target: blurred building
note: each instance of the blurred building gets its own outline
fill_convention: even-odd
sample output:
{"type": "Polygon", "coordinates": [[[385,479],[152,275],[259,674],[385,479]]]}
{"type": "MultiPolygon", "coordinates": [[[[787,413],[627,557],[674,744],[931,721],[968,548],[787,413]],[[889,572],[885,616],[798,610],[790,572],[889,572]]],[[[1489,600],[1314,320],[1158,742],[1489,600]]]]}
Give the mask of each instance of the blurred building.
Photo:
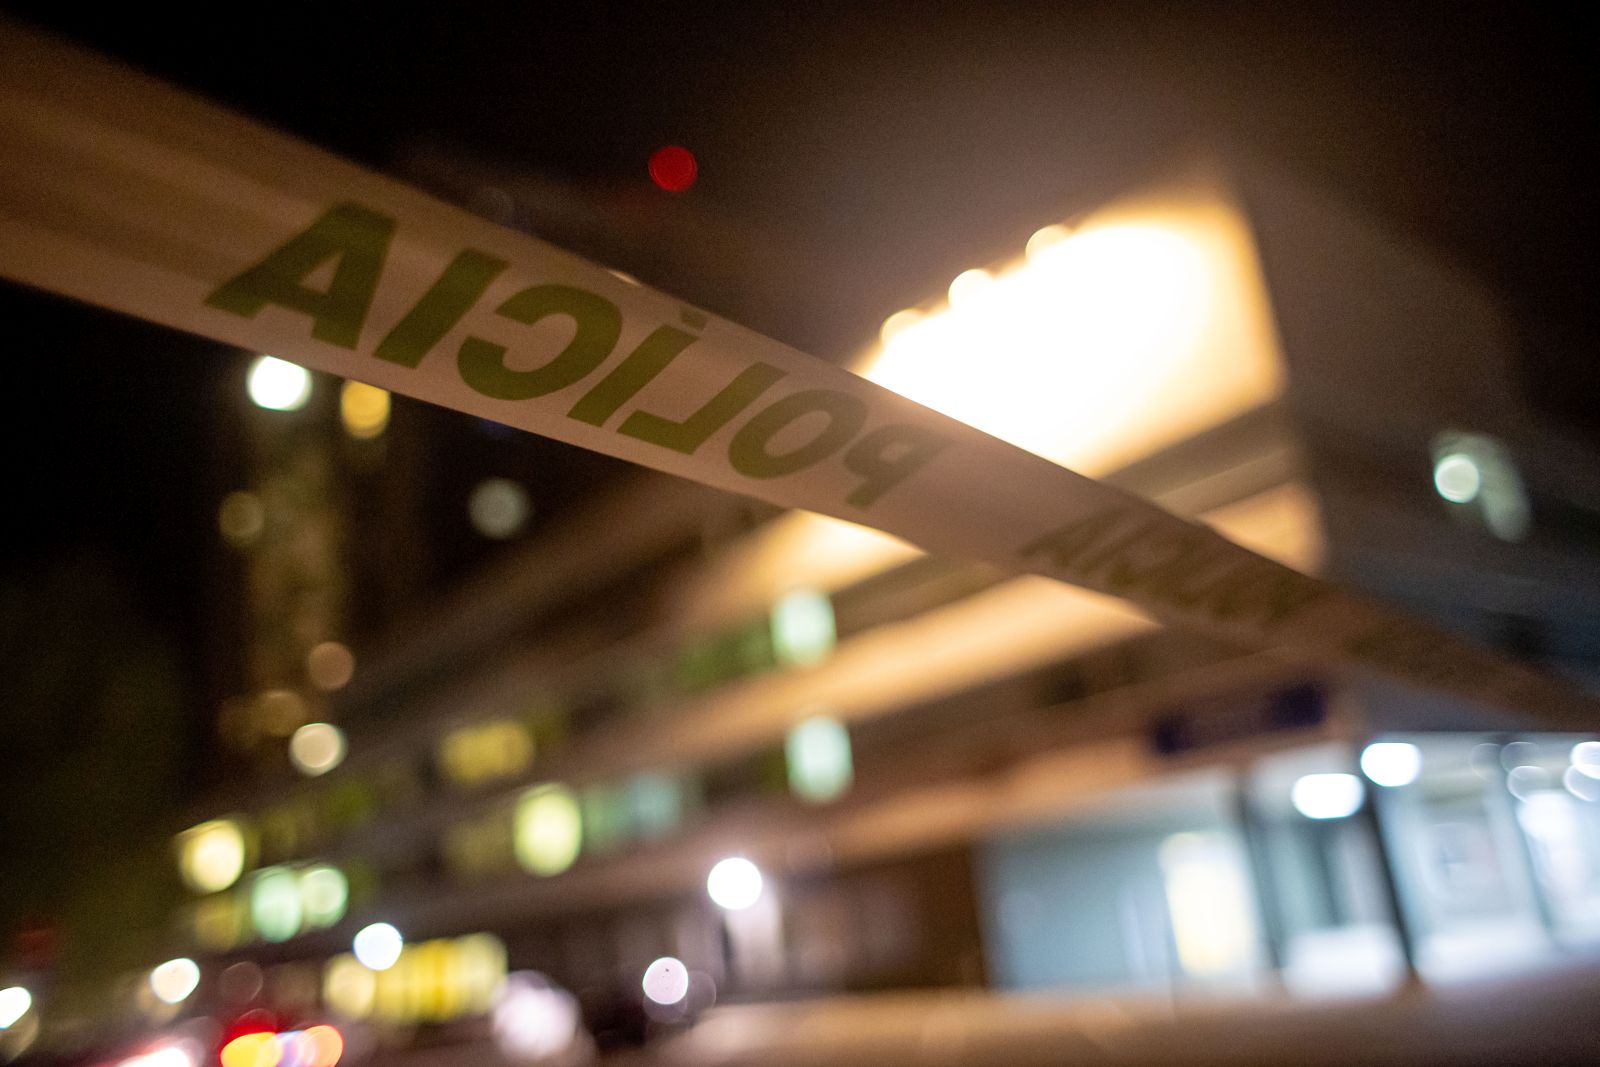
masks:
{"type": "MultiPolygon", "coordinates": [[[[264,1005],[286,1020],[335,1017],[413,1040],[481,1032],[507,972],[534,970],[578,994],[590,1016],[620,1034],[653,960],[679,960],[688,982],[654,994],[656,1024],[671,1025],[711,1005],[809,994],[940,988],[1320,996],[1532,967],[1600,948],[1600,742],[1549,733],[1514,713],[1168,630],[1100,595],[937,558],[858,526],[767,508],[652,474],[607,483],[370,648],[348,638],[360,591],[402,584],[417,565],[406,485],[365,452],[384,442],[387,397],[353,384],[292,433],[264,421],[253,486],[223,505],[223,530],[244,555],[250,691],[224,711],[223,732],[266,773],[200,814],[173,851],[193,900],[172,920],[172,949],[201,963],[191,1009],[231,1015],[264,1005]],[[397,962],[379,971],[351,947],[354,933],[381,921],[405,936],[397,962]],[[379,540],[352,532],[383,495],[379,540]]],[[[1600,664],[1600,465],[1551,435],[1517,396],[1517,334],[1474,282],[1289,182],[1199,170],[1122,199],[1065,209],[1027,241],[889,320],[857,366],[885,386],[1221,530],[1270,557],[1373,590],[1491,643],[1593,679],[1600,664]],[[961,368],[977,358],[1001,388],[985,394],[961,368]]],[[[514,480],[473,494],[473,521],[490,537],[516,536],[527,501],[514,480]]]]}

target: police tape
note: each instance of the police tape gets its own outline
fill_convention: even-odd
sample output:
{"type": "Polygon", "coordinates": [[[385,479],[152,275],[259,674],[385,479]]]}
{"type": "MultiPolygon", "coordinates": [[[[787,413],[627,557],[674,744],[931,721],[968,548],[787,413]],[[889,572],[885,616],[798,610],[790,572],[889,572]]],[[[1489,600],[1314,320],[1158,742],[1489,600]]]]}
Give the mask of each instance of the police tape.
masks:
{"type": "Polygon", "coordinates": [[[1328,663],[1351,665],[1571,725],[1595,723],[1592,700],[1571,687],[1242,548],[1217,533],[972,429],[839,368],[672,299],[524,234],[511,231],[75,47],[0,20],[0,273],[13,280],[257,352],[263,352],[740,494],[877,527],[937,554],[986,561],[1010,572],[1039,574],[1126,599],[1162,621],[1328,663]]]}

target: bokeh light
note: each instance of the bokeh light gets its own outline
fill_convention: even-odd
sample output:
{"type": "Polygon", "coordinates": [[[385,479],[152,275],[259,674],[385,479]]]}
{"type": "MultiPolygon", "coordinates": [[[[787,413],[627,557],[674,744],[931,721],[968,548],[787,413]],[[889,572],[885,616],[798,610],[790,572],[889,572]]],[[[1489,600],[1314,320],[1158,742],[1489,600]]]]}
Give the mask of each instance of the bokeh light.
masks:
{"type": "Polygon", "coordinates": [[[189,888],[199,893],[213,893],[232,886],[243,873],[246,859],[246,847],[243,832],[235,820],[217,819],[198,825],[179,836],[179,860],[180,874],[189,888]]]}
{"type": "Polygon", "coordinates": [[[152,969],[149,976],[149,985],[156,998],[168,1005],[176,1005],[187,999],[198,986],[200,979],[200,968],[191,958],[177,958],[165,962],[152,969]]]}
{"type": "Polygon", "coordinates": [[[230,493],[223,500],[218,509],[218,527],[224,538],[236,547],[246,547],[254,543],[262,533],[265,525],[265,507],[259,496],[252,492],[240,490],[230,493]]]}
{"type": "Polygon", "coordinates": [[[1349,773],[1317,773],[1301,776],[1291,788],[1291,803],[1301,815],[1314,820],[1324,820],[1348,817],[1358,811],[1366,793],[1360,779],[1349,773]]]}
{"type": "Polygon", "coordinates": [[[583,821],[576,796],[565,786],[549,784],[525,792],[518,801],[514,817],[514,849],[517,860],[527,871],[542,876],[551,876],[567,870],[579,856],[583,841],[583,821]]]}
{"type": "Polygon", "coordinates": [[[298,771],[307,776],[319,776],[337,767],[344,759],[347,747],[343,732],[336,726],[326,723],[311,723],[298,728],[292,735],[289,746],[290,760],[298,771]]]}
{"type": "Polygon", "coordinates": [[[1378,742],[1368,745],[1362,752],[1360,763],[1363,773],[1376,784],[1387,787],[1401,787],[1412,783],[1419,777],[1422,767],[1422,752],[1416,745],[1404,742],[1378,742]]]}
{"type": "Polygon", "coordinates": [[[1434,468],[1434,482],[1437,492],[1443,499],[1456,503],[1468,503],[1477,498],[1482,486],[1482,472],[1472,456],[1462,453],[1454,453],[1439,457],[1434,468]]]}
{"type": "Polygon", "coordinates": [[[662,1005],[674,1005],[684,1000],[689,990],[689,973],[682,961],[672,957],[662,957],[652,962],[645,971],[642,980],[642,988],[646,997],[654,1003],[662,1005]]]}
{"type": "Polygon", "coordinates": [[[516,482],[502,478],[490,478],[481,482],[473,489],[468,502],[469,517],[475,530],[484,537],[496,540],[507,540],[517,535],[525,525],[531,513],[531,504],[524,488],[516,482]]]}
{"type": "MultiPolygon", "coordinates": [[[[334,1026],[324,1024],[308,1027],[293,1040],[292,1048],[285,1047],[285,1060],[292,1059],[302,1067],[335,1067],[342,1056],[344,1048],[344,1038],[334,1026]]],[[[283,1045],[289,1045],[289,1035],[284,1035],[283,1045]]]]}
{"type": "Polygon", "coordinates": [[[282,1057],[282,1051],[275,1033],[258,1032],[241,1035],[232,1039],[221,1049],[220,1058],[221,1067],[277,1067],[282,1057]]]}
{"type": "Polygon", "coordinates": [[[756,903],[763,891],[763,877],[758,867],[751,861],[742,857],[731,857],[719,861],[710,871],[707,881],[707,891],[714,903],[727,911],[739,911],[750,907],[756,903]]]}
{"type": "Polygon", "coordinates": [[[797,796],[812,803],[824,803],[838,798],[850,788],[853,778],[852,746],[847,727],[837,719],[825,716],[814,716],[799,723],[788,734],[785,741],[785,755],[790,789],[797,796]]]}
{"type": "Polygon", "coordinates": [[[307,654],[306,669],[308,679],[316,688],[325,692],[335,691],[344,687],[352,678],[355,667],[355,658],[348,646],[336,641],[324,641],[314,646],[307,654]]]}
{"type": "Polygon", "coordinates": [[[264,409],[280,411],[293,411],[304,407],[312,392],[311,376],[303,367],[269,355],[262,355],[252,362],[247,378],[247,390],[253,402],[264,409]]]}
{"type": "Polygon", "coordinates": [[[796,666],[810,666],[824,660],[836,645],[836,620],[831,600],[827,594],[819,590],[803,589],[790,592],[777,600],[771,611],[770,624],[774,655],[780,663],[796,666]]]}
{"type": "Polygon", "coordinates": [[[994,276],[986,270],[975,268],[961,272],[950,284],[947,295],[951,306],[960,306],[977,297],[993,284],[994,276]]]}
{"type": "Polygon", "coordinates": [[[282,942],[292,937],[300,930],[303,914],[298,880],[293,872],[283,867],[269,867],[258,872],[252,881],[250,895],[250,914],[252,923],[259,935],[267,941],[282,942]]]}
{"type": "Polygon", "coordinates": [[[651,179],[660,188],[669,192],[682,192],[693,186],[698,174],[698,164],[694,155],[687,149],[678,145],[666,145],[656,150],[649,159],[648,168],[651,179]]]}
{"type": "Polygon", "coordinates": [[[364,966],[373,971],[385,971],[396,964],[404,948],[404,938],[393,925],[381,922],[368,925],[358,932],[353,939],[352,949],[356,959],[364,966]]]}
{"type": "Polygon", "coordinates": [[[0,1030],[8,1029],[16,1024],[32,1008],[32,994],[26,988],[19,986],[12,986],[0,990],[0,1030]]]}
{"type": "Polygon", "coordinates": [[[338,868],[326,865],[317,865],[300,872],[299,881],[303,919],[307,926],[319,928],[332,926],[344,917],[348,900],[348,882],[345,876],[338,868]]]}
{"type": "Polygon", "coordinates": [[[496,1043],[502,1054],[515,1063],[534,1064],[573,1062],[569,1057],[581,1038],[579,1005],[572,995],[555,986],[542,975],[532,972],[519,972],[507,976],[492,1012],[492,1028],[496,1043]]]}
{"type": "Polygon", "coordinates": [[[341,420],[346,431],[351,437],[362,440],[371,439],[381,435],[388,424],[391,407],[390,394],[386,390],[354,380],[347,380],[342,384],[340,396],[340,410],[341,420]]]}

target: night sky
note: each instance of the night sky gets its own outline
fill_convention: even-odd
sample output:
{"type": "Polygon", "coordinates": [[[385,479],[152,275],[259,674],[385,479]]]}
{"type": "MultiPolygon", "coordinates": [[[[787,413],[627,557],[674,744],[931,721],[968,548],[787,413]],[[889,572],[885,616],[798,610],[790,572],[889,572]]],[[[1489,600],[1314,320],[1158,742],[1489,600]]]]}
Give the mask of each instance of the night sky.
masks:
{"type": "MultiPolygon", "coordinates": [[[[1452,5],[1447,15],[1401,4],[1276,8],[1227,4],[875,5],[444,5],[214,5],[180,17],[149,6],[57,3],[4,4],[5,9],[372,166],[415,178],[418,159],[458,159],[554,183],[594,206],[613,266],[820,355],[839,359],[871,336],[881,318],[1061,215],[1061,205],[1145,173],[1189,146],[1217,145],[1258,157],[1328,190],[1467,265],[1505,296],[1528,340],[1525,378],[1554,421],[1592,435],[1600,388],[1590,357],[1596,343],[1595,72],[1588,29],[1524,5],[1452,5]],[[655,212],[744,234],[787,286],[762,296],[724,277],[662,277],[640,239],[655,212]],[[677,198],[649,186],[648,154],[669,141],[690,146],[700,158],[700,182],[677,198]]],[[[207,603],[198,561],[206,550],[229,456],[199,463],[208,450],[229,448],[241,362],[217,346],[0,285],[0,308],[14,345],[42,358],[10,361],[4,475],[10,536],[0,575],[13,590],[42,568],[89,553],[124,575],[138,614],[183,652],[189,718],[203,720],[207,603]]],[[[461,478],[491,473],[504,440],[481,436],[452,461],[461,478]]],[[[464,548],[439,582],[477,560],[464,548]]]]}

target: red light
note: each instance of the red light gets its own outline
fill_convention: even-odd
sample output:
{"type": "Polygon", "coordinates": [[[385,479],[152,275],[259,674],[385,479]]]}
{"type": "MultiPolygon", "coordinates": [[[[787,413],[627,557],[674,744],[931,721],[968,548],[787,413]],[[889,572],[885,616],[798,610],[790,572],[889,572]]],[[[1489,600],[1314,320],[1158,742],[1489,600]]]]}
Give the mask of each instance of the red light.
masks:
{"type": "Polygon", "coordinates": [[[651,178],[658,187],[669,192],[681,192],[687,190],[696,180],[698,168],[694,155],[688,149],[675,145],[661,147],[651,155],[648,166],[651,178]]]}

